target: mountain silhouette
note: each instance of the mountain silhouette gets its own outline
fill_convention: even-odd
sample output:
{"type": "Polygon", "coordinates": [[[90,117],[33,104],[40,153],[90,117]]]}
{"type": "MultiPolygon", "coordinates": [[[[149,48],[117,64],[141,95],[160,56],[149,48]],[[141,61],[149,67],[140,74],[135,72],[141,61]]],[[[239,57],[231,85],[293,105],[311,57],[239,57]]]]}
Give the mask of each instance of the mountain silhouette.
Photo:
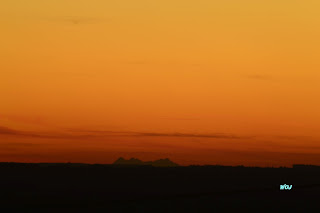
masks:
{"type": "Polygon", "coordinates": [[[112,164],[117,165],[144,165],[144,161],[143,163],[141,160],[134,158],[130,158],[132,159],[127,160],[121,157],[112,164]]]}
{"type": "Polygon", "coordinates": [[[132,158],[128,160],[127,160],[122,157],[118,158],[113,164],[114,165],[150,165],[156,167],[174,167],[179,166],[179,165],[173,162],[169,159],[168,158],[156,160],[154,161],[148,161],[144,162],[136,158],[132,158]]]}

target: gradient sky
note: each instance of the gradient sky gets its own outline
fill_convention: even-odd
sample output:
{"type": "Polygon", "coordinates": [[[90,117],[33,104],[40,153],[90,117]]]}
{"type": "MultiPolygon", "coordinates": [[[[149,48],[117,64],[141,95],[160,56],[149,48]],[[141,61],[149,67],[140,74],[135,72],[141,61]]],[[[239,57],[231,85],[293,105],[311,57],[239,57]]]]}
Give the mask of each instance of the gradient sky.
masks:
{"type": "Polygon", "coordinates": [[[214,0],[200,0],[196,1],[168,0],[157,1],[143,0],[119,0],[115,1],[95,0],[1,0],[0,8],[0,161],[39,162],[68,162],[110,163],[120,156],[151,160],[167,157],[180,164],[222,164],[229,165],[288,166],[295,163],[320,164],[320,2],[316,0],[241,0],[218,1],[214,0]]]}

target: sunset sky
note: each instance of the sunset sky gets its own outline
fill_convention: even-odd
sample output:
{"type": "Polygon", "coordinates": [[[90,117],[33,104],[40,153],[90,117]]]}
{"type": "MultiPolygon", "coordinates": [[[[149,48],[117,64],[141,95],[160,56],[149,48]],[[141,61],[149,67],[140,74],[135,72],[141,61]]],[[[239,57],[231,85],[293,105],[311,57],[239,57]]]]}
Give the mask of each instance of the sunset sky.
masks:
{"type": "Polygon", "coordinates": [[[97,0],[0,0],[0,161],[31,162],[62,162],[111,163],[120,156],[128,158],[134,157],[144,160],[153,160],[167,157],[180,165],[201,164],[245,165],[250,166],[288,166],[298,163],[320,165],[320,0],[315,0],[199,0],[195,1],[187,0],[119,0],[115,1],[97,0]]]}

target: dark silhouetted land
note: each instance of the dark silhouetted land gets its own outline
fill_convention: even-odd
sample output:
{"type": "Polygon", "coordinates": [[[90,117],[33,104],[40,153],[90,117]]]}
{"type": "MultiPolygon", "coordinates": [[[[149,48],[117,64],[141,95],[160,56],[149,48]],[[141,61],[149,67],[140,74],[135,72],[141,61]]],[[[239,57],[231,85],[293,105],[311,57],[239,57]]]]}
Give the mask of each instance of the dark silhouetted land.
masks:
{"type": "MultiPolygon", "coordinates": [[[[156,167],[149,164],[142,163],[137,159],[126,160],[120,159],[120,165],[116,165],[119,161],[112,165],[66,164],[48,164],[44,163],[34,164],[10,163],[0,163],[0,208],[5,210],[0,212],[9,212],[14,209],[20,212],[77,212],[81,211],[96,212],[239,212],[243,209],[259,212],[268,212],[276,210],[282,210],[286,212],[293,208],[298,212],[314,212],[318,205],[320,197],[320,166],[295,165],[291,168],[272,168],[217,166],[186,166],[156,167]],[[292,190],[279,191],[280,184],[292,184],[292,190]],[[137,161],[139,165],[126,165],[121,163],[137,161]]],[[[174,163],[167,158],[166,162],[174,163]]]]}
{"type": "Polygon", "coordinates": [[[175,167],[179,166],[179,165],[173,162],[169,159],[168,158],[156,160],[154,161],[148,161],[144,162],[140,160],[135,158],[130,158],[132,159],[127,160],[121,157],[112,164],[114,165],[122,165],[126,166],[133,165],[137,166],[138,165],[148,165],[156,167],[175,167]]]}

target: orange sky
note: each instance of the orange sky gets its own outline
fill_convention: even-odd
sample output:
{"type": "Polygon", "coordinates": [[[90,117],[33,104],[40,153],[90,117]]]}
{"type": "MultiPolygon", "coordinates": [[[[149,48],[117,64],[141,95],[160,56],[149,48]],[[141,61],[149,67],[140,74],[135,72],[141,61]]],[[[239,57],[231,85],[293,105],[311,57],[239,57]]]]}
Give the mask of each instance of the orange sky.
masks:
{"type": "Polygon", "coordinates": [[[139,158],[146,160],[168,157],[180,164],[211,164],[276,166],[297,163],[320,164],[320,12],[320,2],[316,0],[297,1],[281,0],[262,1],[246,0],[215,1],[209,0],[190,1],[174,0],[153,1],[145,0],[123,0],[115,1],[93,0],[2,0],[0,7],[0,161],[41,162],[68,162],[109,163],[121,156],[139,158]]]}

